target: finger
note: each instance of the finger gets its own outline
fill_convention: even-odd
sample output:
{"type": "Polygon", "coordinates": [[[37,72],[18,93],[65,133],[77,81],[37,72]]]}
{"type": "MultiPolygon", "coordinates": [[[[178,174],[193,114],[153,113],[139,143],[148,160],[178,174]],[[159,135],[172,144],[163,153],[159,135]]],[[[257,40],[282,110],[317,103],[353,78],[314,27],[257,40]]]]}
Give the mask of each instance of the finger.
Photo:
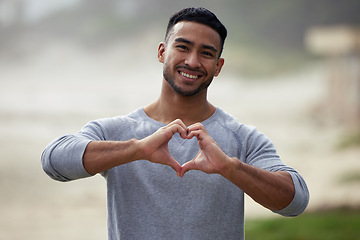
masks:
{"type": "Polygon", "coordinates": [[[175,124],[170,126],[168,125],[158,129],[156,132],[157,134],[162,135],[166,137],[167,141],[169,141],[175,133],[179,133],[181,137],[186,138],[187,132],[186,134],[186,129],[184,129],[179,125],[175,124]]]}
{"type": "Polygon", "coordinates": [[[195,136],[199,136],[203,133],[208,134],[205,127],[200,123],[196,123],[188,127],[188,139],[189,139],[195,136]]]}
{"type": "Polygon", "coordinates": [[[204,126],[200,123],[196,123],[191,125],[187,128],[191,131],[201,129],[206,130],[204,126]]]}
{"type": "Polygon", "coordinates": [[[163,128],[168,129],[170,129],[171,130],[173,134],[178,133],[182,138],[186,139],[187,135],[187,128],[183,122],[179,119],[177,119],[175,120],[163,128]]]}
{"type": "Polygon", "coordinates": [[[170,154],[167,156],[163,157],[163,161],[156,161],[152,163],[156,163],[169,166],[176,172],[178,176],[180,176],[182,167],[181,166],[170,154]]]}
{"type": "Polygon", "coordinates": [[[192,161],[187,162],[181,166],[181,170],[180,177],[183,177],[186,172],[190,170],[197,170],[196,167],[194,160],[190,160],[192,161]]]}
{"type": "Polygon", "coordinates": [[[177,119],[173,121],[168,124],[167,126],[178,125],[179,125],[184,129],[188,128],[186,126],[181,119],[177,119]]]}
{"type": "Polygon", "coordinates": [[[188,133],[187,138],[190,139],[194,137],[195,137],[199,140],[203,139],[203,136],[202,136],[204,133],[204,131],[200,130],[196,130],[190,131],[189,129],[188,133]]]}
{"type": "Polygon", "coordinates": [[[181,176],[182,167],[180,165],[176,160],[175,163],[170,163],[169,166],[173,168],[172,169],[176,172],[178,176],[181,176]]]}
{"type": "Polygon", "coordinates": [[[192,130],[197,130],[202,129],[200,130],[206,131],[206,130],[205,126],[201,123],[196,123],[191,125],[188,127],[188,128],[192,130]]]}
{"type": "Polygon", "coordinates": [[[177,125],[172,125],[170,128],[171,132],[172,130],[172,135],[176,134],[174,133],[179,133],[180,136],[184,139],[188,138],[187,137],[187,129],[182,127],[183,126],[177,125]]]}

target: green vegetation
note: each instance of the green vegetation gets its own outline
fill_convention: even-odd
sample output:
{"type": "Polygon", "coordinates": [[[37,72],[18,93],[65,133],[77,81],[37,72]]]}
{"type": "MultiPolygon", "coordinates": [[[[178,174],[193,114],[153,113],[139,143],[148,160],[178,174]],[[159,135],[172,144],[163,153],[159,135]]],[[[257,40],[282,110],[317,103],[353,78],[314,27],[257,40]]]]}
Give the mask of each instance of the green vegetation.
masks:
{"type": "Polygon", "coordinates": [[[245,226],[245,232],[246,240],[290,240],[337,240],[341,239],[352,240],[356,240],[360,239],[360,210],[342,209],[333,210],[324,212],[306,213],[294,218],[281,218],[257,220],[247,220],[245,226]]]}

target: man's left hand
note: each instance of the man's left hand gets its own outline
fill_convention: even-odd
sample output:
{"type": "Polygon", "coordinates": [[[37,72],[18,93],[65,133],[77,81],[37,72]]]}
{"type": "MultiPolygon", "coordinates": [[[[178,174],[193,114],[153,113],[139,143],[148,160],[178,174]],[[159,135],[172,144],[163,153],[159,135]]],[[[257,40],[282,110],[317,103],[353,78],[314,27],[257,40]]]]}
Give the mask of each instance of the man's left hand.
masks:
{"type": "Polygon", "coordinates": [[[190,139],[194,137],[197,138],[200,149],[198,153],[195,158],[186,163],[182,165],[180,176],[182,177],[187,171],[192,170],[199,170],[209,174],[213,173],[217,173],[221,174],[229,165],[232,159],[226,155],[211,136],[209,135],[204,126],[200,123],[195,123],[187,128],[188,133],[187,138],[190,139]]]}

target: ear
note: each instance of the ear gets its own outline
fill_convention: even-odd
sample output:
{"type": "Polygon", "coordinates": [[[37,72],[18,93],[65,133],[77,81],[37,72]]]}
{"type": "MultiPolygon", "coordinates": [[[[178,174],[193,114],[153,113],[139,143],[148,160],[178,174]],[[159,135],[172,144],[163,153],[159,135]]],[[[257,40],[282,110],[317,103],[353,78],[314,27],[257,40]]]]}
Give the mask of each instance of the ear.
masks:
{"type": "Polygon", "coordinates": [[[165,51],[165,44],[166,43],[162,42],[159,44],[158,51],[158,61],[162,63],[164,63],[165,51]]]}
{"type": "Polygon", "coordinates": [[[219,58],[217,62],[217,64],[214,76],[217,77],[219,75],[224,64],[224,58],[219,58]]]}

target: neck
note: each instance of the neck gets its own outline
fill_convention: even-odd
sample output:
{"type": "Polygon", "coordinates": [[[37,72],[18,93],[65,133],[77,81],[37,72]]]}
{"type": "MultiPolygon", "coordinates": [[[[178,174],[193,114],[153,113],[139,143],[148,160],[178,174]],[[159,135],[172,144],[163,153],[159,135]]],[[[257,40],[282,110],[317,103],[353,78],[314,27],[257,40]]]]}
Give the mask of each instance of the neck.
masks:
{"type": "Polygon", "coordinates": [[[178,94],[171,89],[167,82],[163,82],[161,94],[158,100],[144,108],[145,113],[155,120],[167,124],[177,119],[181,119],[186,126],[199,122],[201,122],[207,119],[215,112],[216,108],[212,104],[207,101],[207,90],[205,89],[199,93],[193,96],[183,96],[178,94]]]}

